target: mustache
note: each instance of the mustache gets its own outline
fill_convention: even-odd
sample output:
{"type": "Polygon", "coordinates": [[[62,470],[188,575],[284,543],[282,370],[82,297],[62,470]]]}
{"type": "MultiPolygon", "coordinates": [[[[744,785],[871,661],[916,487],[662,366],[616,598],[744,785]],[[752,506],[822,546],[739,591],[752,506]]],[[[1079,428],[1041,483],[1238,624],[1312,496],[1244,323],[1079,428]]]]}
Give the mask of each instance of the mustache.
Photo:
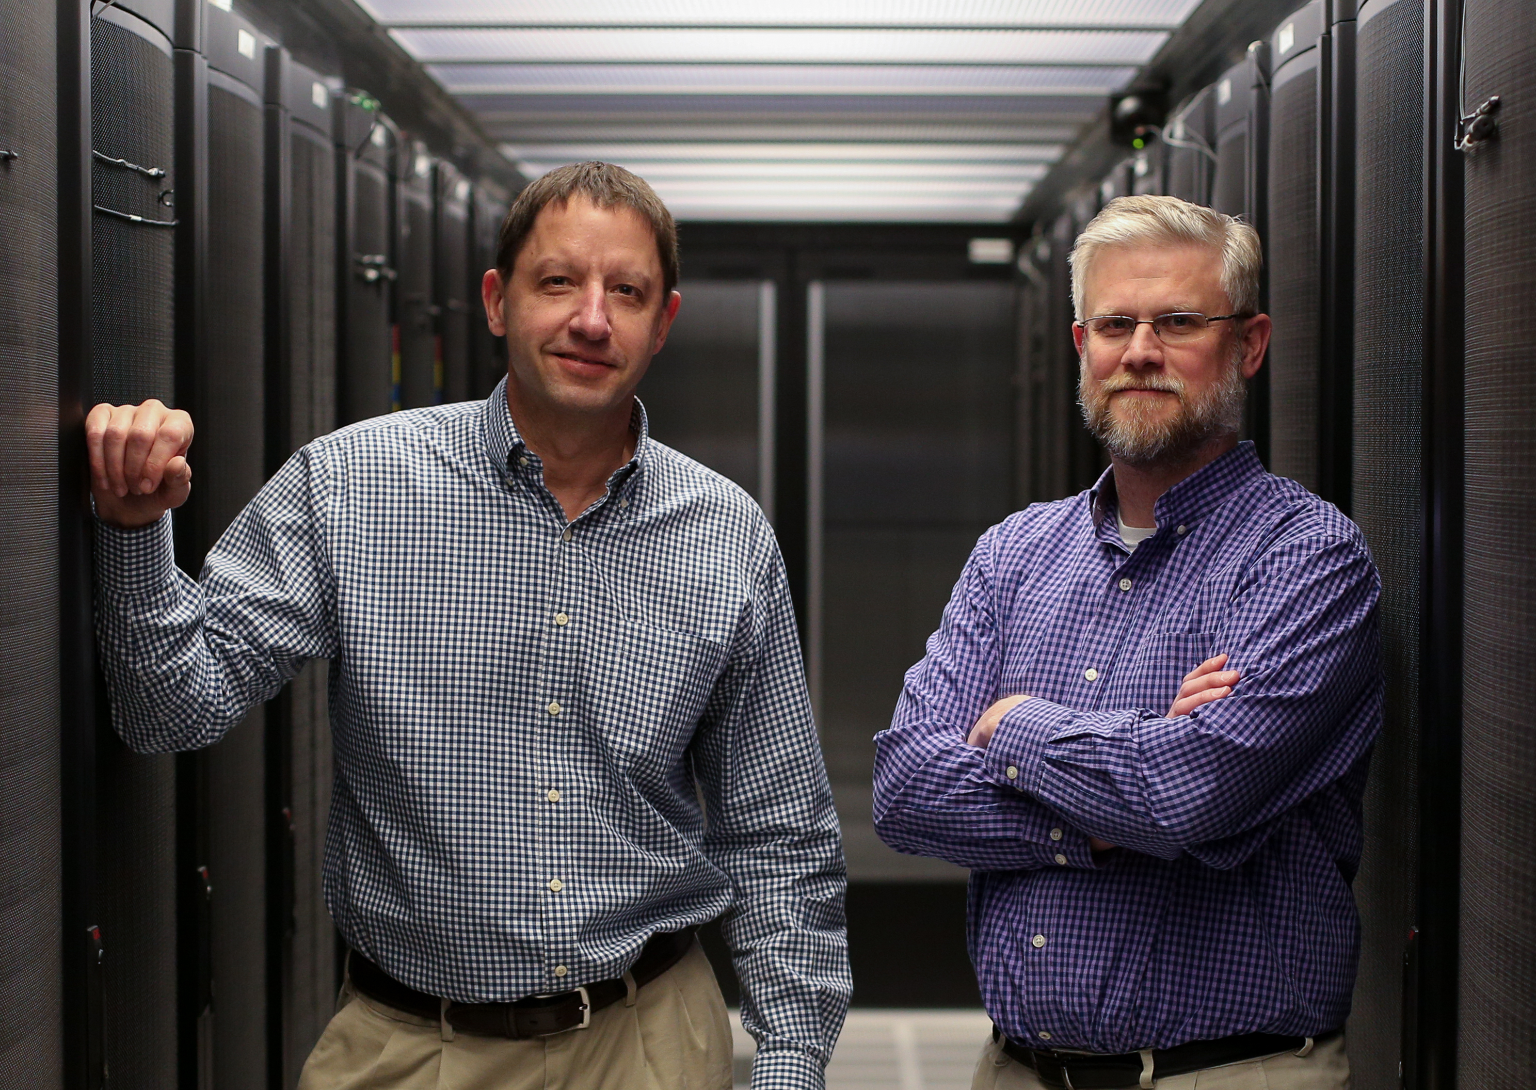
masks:
{"type": "Polygon", "coordinates": [[[1099,383],[1099,392],[1105,396],[1124,391],[1143,390],[1183,395],[1185,387],[1183,382],[1171,376],[1161,375],[1118,375],[1106,379],[1099,383]]]}

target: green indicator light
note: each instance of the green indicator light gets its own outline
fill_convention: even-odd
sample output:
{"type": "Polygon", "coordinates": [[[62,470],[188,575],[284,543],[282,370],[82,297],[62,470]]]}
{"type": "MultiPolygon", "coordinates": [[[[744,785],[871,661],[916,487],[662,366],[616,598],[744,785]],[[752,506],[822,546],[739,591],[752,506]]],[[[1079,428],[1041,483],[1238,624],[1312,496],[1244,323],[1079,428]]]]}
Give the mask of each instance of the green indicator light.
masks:
{"type": "Polygon", "coordinates": [[[1133,140],[1133,148],[1140,150],[1145,147],[1145,142],[1142,138],[1138,137],[1133,140]]]}

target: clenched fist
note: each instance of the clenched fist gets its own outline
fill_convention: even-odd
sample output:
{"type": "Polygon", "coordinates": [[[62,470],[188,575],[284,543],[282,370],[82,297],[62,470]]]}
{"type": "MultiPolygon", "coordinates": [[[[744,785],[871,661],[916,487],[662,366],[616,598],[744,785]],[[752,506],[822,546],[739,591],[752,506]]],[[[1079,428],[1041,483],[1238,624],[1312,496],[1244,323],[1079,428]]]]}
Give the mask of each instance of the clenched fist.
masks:
{"type": "Polygon", "coordinates": [[[110,525],[123,529],[139,528],[155,522],[166,512],[184,504],[190,492],[191,470],[185,456],[195,433],[190,416],[185,411],[169,409],[157,399],[149,399],[138,406],[97,404],[86,418],[86,437],[92,476],[92,491],[98,517],[110,525]]]}

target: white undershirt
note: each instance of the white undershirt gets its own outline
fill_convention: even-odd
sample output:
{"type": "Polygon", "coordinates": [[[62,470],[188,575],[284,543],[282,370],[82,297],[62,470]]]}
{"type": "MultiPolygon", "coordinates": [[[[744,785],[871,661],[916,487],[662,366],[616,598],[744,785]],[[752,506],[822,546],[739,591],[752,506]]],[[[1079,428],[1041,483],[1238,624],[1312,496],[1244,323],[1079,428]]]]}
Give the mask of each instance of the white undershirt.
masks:
{"type": "Polygon", "coordinates": [[[1128,526],[1124,521],[1117,506],[1116,514],[1118,530],[1124,544],[1132,551],[1143,541],[1156,533],[1156,526],[1143,528],[1128,526]]]}

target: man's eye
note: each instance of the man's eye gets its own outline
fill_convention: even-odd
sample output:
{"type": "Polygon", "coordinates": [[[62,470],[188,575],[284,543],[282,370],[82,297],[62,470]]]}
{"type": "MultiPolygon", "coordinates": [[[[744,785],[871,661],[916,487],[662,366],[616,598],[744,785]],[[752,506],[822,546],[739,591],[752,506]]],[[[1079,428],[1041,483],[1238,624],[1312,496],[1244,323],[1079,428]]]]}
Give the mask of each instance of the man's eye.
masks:
{"type": "Polygon", "coordinates": [[[1188,314],[1175,313],[1167,316],[1165,320],[1168,326],[1175,329],[1187,329],[1194,325],[1193,317],[1188,314]]]}
{"type": "Polygon", "coordinates": [[[1134,325],[1128,318],[1112,318],[1102,319],[1098,324],[1098,328],[1101,333],[1116,335],[1122,335],[1130,331],[1134,325]]]}
{"type": "Polygon", "coordinates": [[[622,284],[616,286],[614,290],[620,294],[628,296],[633,296],[637,294],[636,290],[632,285],[622,284]]]}

